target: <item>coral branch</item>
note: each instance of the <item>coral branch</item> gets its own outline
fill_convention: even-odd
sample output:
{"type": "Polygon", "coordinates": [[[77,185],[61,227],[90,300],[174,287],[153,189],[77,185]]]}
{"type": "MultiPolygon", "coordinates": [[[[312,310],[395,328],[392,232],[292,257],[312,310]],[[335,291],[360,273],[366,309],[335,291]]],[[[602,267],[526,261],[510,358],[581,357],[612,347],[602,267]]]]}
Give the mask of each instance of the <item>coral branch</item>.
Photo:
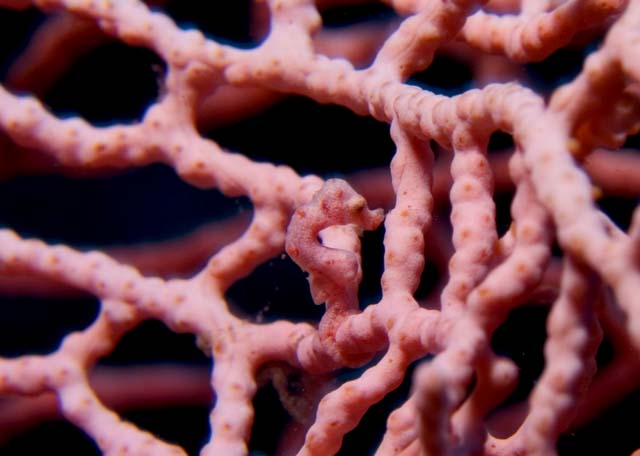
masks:
{"type": "MultiPolygon", "coordinates": [[[[185,454],[193,449],[126,415],[127,409],[198,403],[208,406],[210,433],[196,438],[202,455],[287,454],[380,454],[457,454],[530,455],[563,453],[566,437],[638,387],[640,340],[640,156],[635,149],[640,129],[639,0],[385,0],[257,0],[253,2],[180,2],[176,0],[0,0],[0,28],[8,27],[0,51],[0,286],[5,326],[0,328],[0,444],[19,445],[12,437],[45,420],[63,419],[78,427],[106,454],[185,454]],[[149,102],[123,123],[119,111],[93,115],[100,102],[60,97],[90,82],[92,90],[125,105],[141,88],[110,87],[110,76],[83,72],[83,57],[99,55],[104,42],[139,48],[165,64],[141,64],[154,82],[149,102]],[[113,176],[158,163],[175,171],[172,177],[251,206],[251,216],[237,211],[230,217],[205,195],[206,219],[171,214],[173,202],[162,183],[143,182],[122,192],[113,176]],[[184,357],[210,356],[213,369],[145,366],[135,356],[116,371],[98,365],[104,357],[122,358],[140,340],[159,353],[167,347],[147,334],[146,320],[158,320],[171,332],[186,335],[199,350],[184,357]],[[106,232],[119,231],[124,239],[96,236],[77,221],[92,217],[80,209],[77,220],[48,208],[56,194],[46,183],[73,182],[69,196],[101,210],[107,198],[84,190],[92,179],[100,179],[117,203],[106,232]],[[160,204],[133,210],[143,223],[151,210],[162,210],[181,227],[179,234],[131,234],[134,216],[125,212],[132,192],[147,187],[160,204]],[[81,323],[48,304],[47,297],[59,299],[94,297],[99,309],[81,323]],[[533,331],[540,331],[540,366],[529,369],[517,352],[533,331]],[[533,320],[516,329],[518,315],[533,308],[547,312],[545,332],[533,320]],[[43,331],[54,315],[70,325],[43,331]],[[386,430],[367,427],[380,416],[387,420],[386,430]],[[341,130],[348,112],[363,116],[341,130]],[[30,43],[17,29],[32,27],[30,43]],[[24,335],[34,346],[14,347],[24,335]],[[499,341],[509,331],[514,333],[507,345],[499,341]],[[46,338],[47,350],[35,349],[46,338]]],[[[118,57],[108,66],[136,76],[118,57]]],[[[609,436],[606,449],[581,452],[614,454],[609,436]]],[[[47,449],[15,449],[19,454],[44,453],[47,449]]]]}

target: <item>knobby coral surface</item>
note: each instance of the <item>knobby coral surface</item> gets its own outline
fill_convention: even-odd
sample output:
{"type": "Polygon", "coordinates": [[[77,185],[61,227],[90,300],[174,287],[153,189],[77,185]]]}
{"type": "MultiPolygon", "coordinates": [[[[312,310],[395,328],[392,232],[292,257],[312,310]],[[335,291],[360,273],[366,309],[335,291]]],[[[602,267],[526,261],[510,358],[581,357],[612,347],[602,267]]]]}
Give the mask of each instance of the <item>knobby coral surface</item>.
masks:
{"type": "MultiPolygon", "coordinates": [[[[285,410],[282,426],[267,437],[275,454],[326,455],[337,453],[547,455],[559,452],[558,443],[640,385],[640,209],[640,160],[633,148],[640,121],[640,0],[390,0],[380,3],[357,0],[257,0],[244,9],[245,40],[237,40],[238,18],[226,18],[236,1],[185,18],[177,0],[0,0],[7,41],[13,33],[10,23],[27,14],[40,16],[7,62],[0,91],[0,198],[14,203],[14,213],[40,211],[55,219],[58,210],[22,205],[31,183],[52,175],[75,181],[115,179],[136,169],[169,169],[184,182],[232,205],[224,211],[205,198],[208,223],[181,229],[179,238],[89,249],[98,242],[86,233],[83,242],[22,225],[5,212],[0,233],[0,290],[4,295],[2,314],[15,315],[11,307],[42,299],[46,306],[62,306],[75,296],[93,296],[98,302],[95,318],[60,335],[59,343],[42,351],[0,352],[0,420],[5,444],[30,427],[59,416],[82,430],[104,454],[186,454],[173,437],[163,438],[126,416],[126,410],[178,403],[208,405],[209,432],[199,451],[204,455],[256,454],[257,414],[285,410]],[[142,53],[122,64],[120,86],[130,82],[137,59],[151,71],[151,96],[138,117],[101,119],[70,107],[56,108],[56,89],[78,61],[113,44],[142,53]],[[187,334],[210,359],[211,372],[183,364],[111,366],[103,363],[125,339],[148,321],[159,321],[174,333],[187,334]],[[306,275],[304,296],[244,292],[259,270],[292,261],[281,288],[306,275]],[[235,125],[257,124],[292,95],[297,101],[288,120],[240,136],[258,136],[226,145],[224,133],[235,125]],[[538,339],[539,371],[525,382],[523,360],[508,349],[534,334],[538,339]],[[505,341],[501,335],[522,309],[543,309],[543,326],[530,319],[505,341]],[[294,150],[283,153],[261,136],[270,133],[297,139],[294,150]],[[347,110],[375,120],[361,128],[338,128],[347,110]],[[330,104],[338,122],[318,118],[305,109],[330,104]],[[569,66],[563,59],[578,61],[560,80],[544,79],[545,72],[569,66]],[[281,405],[261,406],[257,396],[268,387],[281,405]],[[346,447],[359,426],[370,446],[346,447]],[[372,414],[387,420],[381,430],[366,430],[372,414]],[[207,14],[227,32],[206,31],[207,14]],[[349,145],[334,154],[325,138],[349,145]],[[290,309],[280,315],[269,306],[290,309]]],[[[143,183],[110,191],[120,207],[151,183],[143,183]]],[[[172,202],[164,188],[152,187],[153,207],[138,210],[163,212],[172,202]]],[[[116,105],[140,94],[118,86],[103,99],[116,105]]],[[[95,217],[104,202],[89,197],[78,220],[95,217]]],[[[90,89],[98,95],[110,81],[99,81],[90,89]]],[[[37,337],[27,324],[22,338],[37,337]]],[[[54,307],[47,315],[68,315],[54,307]]]]}

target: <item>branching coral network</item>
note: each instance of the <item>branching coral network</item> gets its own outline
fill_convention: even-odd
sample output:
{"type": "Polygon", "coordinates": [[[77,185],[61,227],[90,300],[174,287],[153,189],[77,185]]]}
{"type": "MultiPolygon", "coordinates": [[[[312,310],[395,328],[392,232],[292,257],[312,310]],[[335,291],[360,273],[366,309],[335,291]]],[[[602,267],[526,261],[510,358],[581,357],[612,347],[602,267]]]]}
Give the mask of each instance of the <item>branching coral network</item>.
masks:
{"type": "MultiPolygon", "coordinates": [[[[547,455],[556,453],[558,440],[634,390],[640,382],[640,211],[634,208],[619,220],[597,202],[608,195],[636,198],[640,192],[640,162],[630,139],[640,128],[640,1],[608,0],[388,0],[386,21],[323,27],[322,13],[369,2],[354,0],[269,0],[252,3],[251,30],[257,45],[241,47],[179,25],[162,9],[172,2],[124,0],[0,0],[2,9],[20,11],[35,7],[49,14],[7,72],[0,93],[2,178],[47,173],[90,178],[159,163],[170,166],[185,183],[251,201],[250,221],[243,214],[204,226],[180,239],[138,247],[107,248],[102,252],[45,243],[7,228],[0,230],[0,289],[6,294],[57,296],[84,292],[100,302],[98,315],[86,328],[66,334],[52,352],[0,358],[0,415],[5,433],[21,432],[52,409],[86,433],[104,454],[186,454],[184,449],[124,419],[119,409],[129,401],[145,403],[215,397],[209,416],[210,434],[201,455],[247,454],[254,421],[254,399],[261,384],[271,383],[291,420],[273,439],[277,454],[324,455],[339,453],[345,437],[386,397],[407,382],[411,392],[388,414],[384,433],[369,436],[377,454],[439,454],[547,455]],[[256,115],[288,95],[298,95],[322,104],[337,105],[389,125],[395,151],[388,167],[328,178],[296,171],[285,163],[270,164],[224,148],[203,132],[256,115]],[[157,73],[161,92],[139,121],[95,125],[81,117],[57,115],[41,100],[79,57],[113,39],[154,52],[167,67],[157,73]],[[308,293],[323,310],[318,321],[264,320],[237,312],[227,291],[261,265],[286,255],[308,275],[308,293]],[[192,334],[213,363],[209,388],[198,373],[185,367],[108,369],[94,368],[129,332],[150,318],[161,321],[174,332],[192,334]],[[547,309],[543,370],[523,403],[508,400],[519,382],[519,365],[491,342],[514,310],[533,304],[547,309]],[[585,43],[594,43],[576,75],[548,93],[534,91],[523,68],[566,48],[585,49],[585,43]],[[452,95],[415,82],[441,55],[453,56],[470,67],[473,86],[452,95]],[[382,272],[377,278],[381,295],[367,303],[358,292],[364,272],[371,273],[361,243],[362,235],[383,232],[382,272]],[[513,189],[508,230],[499,227],[494,193],[513,189]],[[513,138],[509,149],[495,153],[489,143],[497,131],[513,138]],[[606,363],[597,354],[605,342],[613,353],[606,363]]],[[[365,161],[370,150],[352,150],[353,159],[365,161]]]]}

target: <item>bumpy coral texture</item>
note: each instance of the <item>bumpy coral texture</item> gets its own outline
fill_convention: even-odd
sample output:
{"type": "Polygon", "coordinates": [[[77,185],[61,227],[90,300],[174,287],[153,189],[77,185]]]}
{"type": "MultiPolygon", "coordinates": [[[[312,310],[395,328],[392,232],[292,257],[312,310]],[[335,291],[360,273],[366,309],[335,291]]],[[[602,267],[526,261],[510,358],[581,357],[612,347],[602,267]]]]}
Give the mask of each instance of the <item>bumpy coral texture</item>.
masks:
{"type": "MultiPolygon", "coordinates": [[[[3,293],[57,295],[71,288],[98,298],[99,314],[87,328],[65,335],[57,349],[45,354],[0,358],[0,406],[6,430],[20,427],[13,421],[37,422],[40,411],[52,407],[91,438],[104,454],[177,455],[186,451],[123,418],[118,407],[138,393],[148,402],[208,394],[188,368],[133,368],[111,372],[93,367],[144,320],[157,319],[177,333],[191,333],[213,362],[209,387],[215,396],[209,417],[210,433],[201,455],[247,455],[254,419],[254,398],[261,385],[272,384],[291,421],[273,438],[277,454],[328,455],[339,452],[345,438],[378,403],[408,380],[411,392],[388,414],[383,435],[369,435],[380,455],[448,454],[547,455],[557,453],[557,440],[633,390],[640,381],[640,209],[627,214],[627,226],[615,221],[598,204],[599,197],[614,195],[636,198],[640,191],[640,161],[624,142],[640,129],[640,0],[385,0],[392,17],[382,23],[325,28],[320,13],[363,1],[259,0],[252,5],[252,27],[260,43],[245,49],[178,26],[161,8],[168,2],[125,0],[0,0],[0,8],[19,11],[34,7],[49,14],[0,87],[0,121],[7,175],[50,172],[91,177],[159,163],[170,166],[184,182],[201,189],[217,189],[228,197],[246,197],[253,207],[250,222],[241,216],[212,225],[185,238],[145,249],[146,255],[89,251],[48,243],[0,229],[0,283],[3,293]],[[222,147],[202,133],[209,125],[253,115],[285,95],[297,95],[324,104],[335,104],[388,125],[395,151],[387,169],[329,178],[300,174],[286,164],[257,161],[222,147]],[[78,57],[107,38],[151,50],[165,62],[160,94],[139,122],[94,125],[79,117],[56,115],[37,97],[78,57]],[[322,311],[318,322],[266,321],[236,312],[227,291],[267,261],[287,256],[307,274],[309,294],[322,311]],[[544,368],[524,403],[505,402],[519,381],[517,362],[494,349],[493,337],[514,310],[533,303],[547,308],[544,368]],[[577,75],[545,96],[528,88],[522,64],[543,60],[562,48],[578,48],[596,41],[577,75]],[[413,80],[440,55],[452,55],[472,68],[474,87],[457,95],[439,94],[413,80]],[[370,274],[360,242],[366,231],[384,233],[380,297],[364,303],[358,289],[365,271],[370,274]],[[188,278],[142,272],[144,260],[167,270],[197,255],[208,256],[205,266],[188,278]],[[514,188],[508,230],[498,229],[494,191],[514,188]],[[488,154],[490,137],[498,130],[514,138],[511,149],[488,154]],[[428,262],[440,271],[427,294],[418,291],[429,278],[428,262]],[[606,364],[596,356],[604,338],[613,354],[606,364]]],[[[351,151],[355,157],[371,153],[367,149],[351,151]]]]}

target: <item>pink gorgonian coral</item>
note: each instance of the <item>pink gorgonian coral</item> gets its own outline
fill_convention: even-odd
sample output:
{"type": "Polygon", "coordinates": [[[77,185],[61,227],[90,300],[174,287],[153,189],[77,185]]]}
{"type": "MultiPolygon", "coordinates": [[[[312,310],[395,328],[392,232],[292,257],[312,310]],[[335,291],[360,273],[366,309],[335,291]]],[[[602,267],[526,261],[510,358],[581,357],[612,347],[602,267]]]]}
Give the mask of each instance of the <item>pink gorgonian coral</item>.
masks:
{"type": "Polygon", "coordinates": [[[0,95],[0,287],[5,321],[0,338],[0,436],[7,455],[51,451],[51,420],[63,419],[90,437],[80,448],[63,441],[67,452],[150,455],[195,453],[206,455],[455,454],[524,455],[628,453],[640,444],[631,428],[625,440],[597,419],[604,410],[631,394],[640,382],[640,257],[640,161],[634,149],[640,127],[640,0],[384,0],[257,0],[250,2],[207,2],[168,0],[0,0],[3,37],[0,95]],[[591,433],[607,442],[600,446],[588,439],[591,433]],[[164,425],[158,415],[175,413],[164,425]],[[36,437],[20,437],[32,427],[36,437]]]}

